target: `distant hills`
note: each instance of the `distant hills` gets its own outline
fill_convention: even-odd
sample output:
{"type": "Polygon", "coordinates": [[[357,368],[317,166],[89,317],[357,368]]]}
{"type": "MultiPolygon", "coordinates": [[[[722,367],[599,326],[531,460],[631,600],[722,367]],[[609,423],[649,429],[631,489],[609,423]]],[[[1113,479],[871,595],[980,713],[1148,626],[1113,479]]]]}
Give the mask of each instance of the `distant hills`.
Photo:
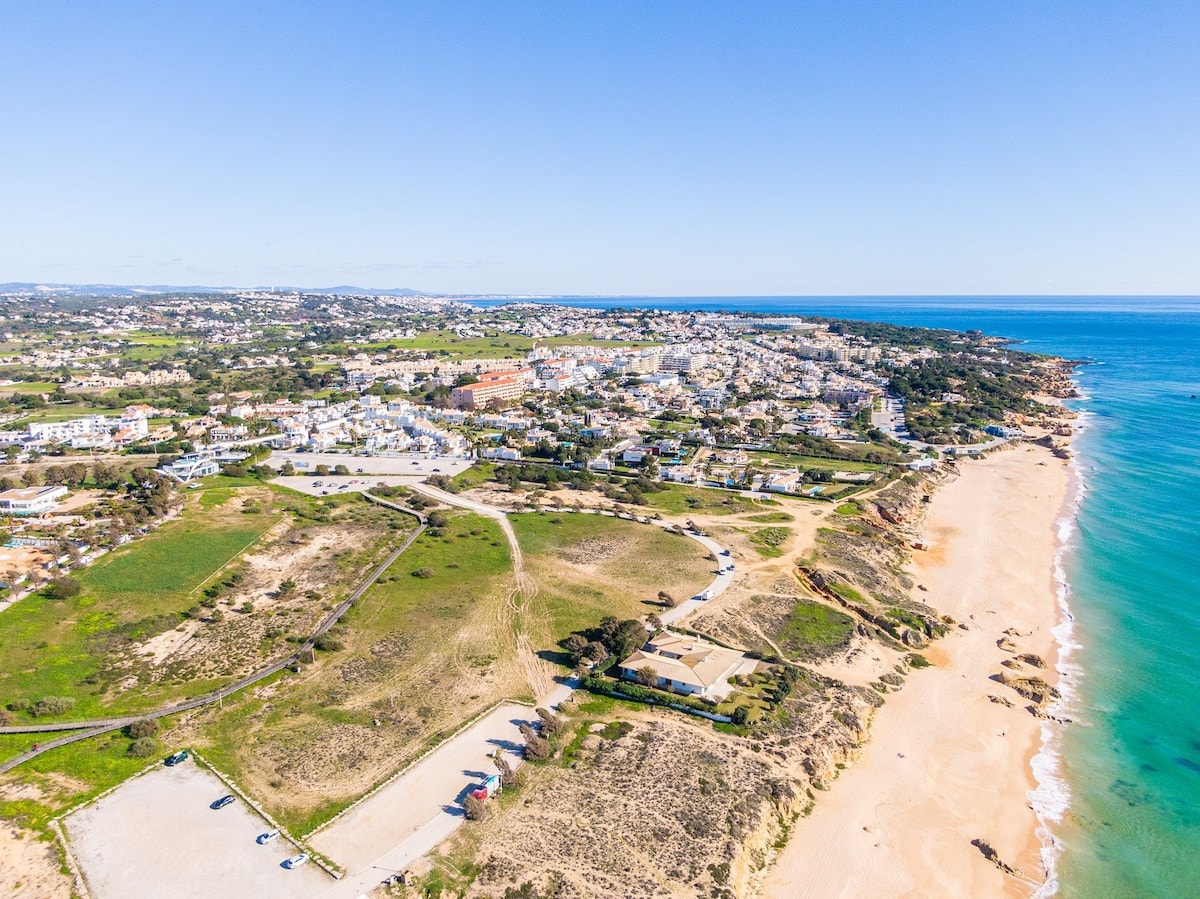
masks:
{"type": "Polygon", "coordinates": [[[0,295],[86,296],[101,297],[125,297],[143,295],[179,293],[228,293],[246,290],[254,290],[278,292],[296,292],[315,295],[344,296],[356,295],[364,296],[417,297],[432,295],[423,291],[408,288],[380,289],[345,286],[318,288],[283,286],[237,288],[190,285],[120,285],[98,284],[67,284],[36,282],[0,282],[0,295]]]}

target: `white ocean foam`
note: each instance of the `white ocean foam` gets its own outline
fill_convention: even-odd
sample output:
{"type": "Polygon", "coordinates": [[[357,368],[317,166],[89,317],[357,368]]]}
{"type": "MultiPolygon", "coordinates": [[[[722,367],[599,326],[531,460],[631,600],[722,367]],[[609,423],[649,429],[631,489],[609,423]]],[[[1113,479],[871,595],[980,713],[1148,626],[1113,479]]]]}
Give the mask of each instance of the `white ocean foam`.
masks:
{"type": "MultiPolygon", "coordinates": [[[[1071,488],[1064,512],[1057,522],[1057,541],[1053,569],[1060,620],[1053,630],[1058,647],[1056,667],[1058,673],[1057,688],[1061,696],[1048,709],[1049,716],[1040,728],[1041,746],[1030,764],[1037,786],[1028,795],[1039,822],[1037,836],[1042,845],[1041,858],[1046,875],[1045,881],[1035,894],[1036,899],[1053,896],[1059,891],[1058,862],[1063,848],[1051,828],[1061,823],[1070,806],[1071,794],[1061,766],[1062,725],[1055,719],[1069,718],[1077,693],[1077,684],[1083,673],[1081,666],[1072,660],[1082,645],[1075,638],[1074,618],[1069,605],[1071,590],[1066,571],[1066,560],[1073,549],[1078,531],[1076,521],[1080,506],[1088,491],[1084,467],[1076,453],[1071,460],[1071,488]]],[[[1075,432],[1080,433],[1091,423],[1092,415],[1080,411],[1075,432]]]]}

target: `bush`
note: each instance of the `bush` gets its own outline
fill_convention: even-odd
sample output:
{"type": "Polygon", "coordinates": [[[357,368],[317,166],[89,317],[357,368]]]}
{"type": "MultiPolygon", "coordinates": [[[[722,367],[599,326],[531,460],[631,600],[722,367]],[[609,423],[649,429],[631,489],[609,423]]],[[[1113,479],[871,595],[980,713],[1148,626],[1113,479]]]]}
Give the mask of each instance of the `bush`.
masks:
{"type": "Polygon", "coordinates": [[[159,722],[154,719],[144,719],[133,722],[124,729],[127,736],[133,739],[139,739],[153,736],[159,732],[160,728],[159,722]]]}
{"type": "Polygon", "coordinates": [[[142,737],[133,741],[130,745],[127,751],[128,755],[134,758],[148,758],[157,754],[159,750],[157,741],[152,737],[142,737]]]}
{"type": "Polygon", "coordinates": [[[344,649],[344,643],[328,634],[322,634],[314,640],[314,647],[319,650],[332,652],[344,649]]]}
{"type": "Polygon", "coordinates": [[[435,576],[435,572],[431,569],[427,567],[422,567],[412,572],[412,576],[420,578],[431,578],[435,576]]]}
{"type": "Polygon", "coordinates": [[[50,583],[46,590],[46,594],[49,598],[58,600],[67,599],[78,595],[81,591],[81,585],[74,579],[68,576],[61,576],[50,583]]]}
{"type": "Polygon", "coordinates": [[[481,800],[472,795],[468,794],[464,801],[465,818],[471,821],[482,821],[486,816],[487,812],[487,808],[484,800],[481,800]]]}
{"type": "Polygon", "coordinates": [[[740,705],[735,708],[730,717],[733,724],[740,725],[744,725],[748,723],[749,719],[749,707],[740,705]]]}
{"type": "Polygon", "coordinates": [[[74,707],[76,701],[72,698],[48,696],[43,698],[32,704],[29,708],[29,713],[34,717],[56,716],[64,714],[74,707]]]}

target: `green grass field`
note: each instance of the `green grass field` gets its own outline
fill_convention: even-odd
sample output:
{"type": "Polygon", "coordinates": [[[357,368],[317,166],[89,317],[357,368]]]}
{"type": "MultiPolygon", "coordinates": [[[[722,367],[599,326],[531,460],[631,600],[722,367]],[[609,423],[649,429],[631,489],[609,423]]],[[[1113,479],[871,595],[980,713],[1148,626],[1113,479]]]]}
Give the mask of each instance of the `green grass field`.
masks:
{"type": "Polygon", "coordinates": [[[762,465],[767,463],[787,468],[793,467],[803,471],[809,469],[856,472],[879,471],[886,467],[882,464],[866,462],[770,452],[751,452],[749,456],[752,464],[762,465]]]}
{"type": "MultiPolygon", "coordinates": [[[[73,575],[83,589],[77,596],[57,601],[35,593],[0,614],[0,698],[5,704],[16,700],[35,701],[48,695],[75,698],[75,708],[60,718],[73,719],[153,706],[169,698],[161,688],[105,697],[106,690],[123,676],[106,665],[113,651],[178,625],[182,612],[196,600],[190,595],[225,564],[250,546],[279,518],[279,514],[237,515],[204,514],[194,505],[183,516],[73,575]]],[[[185,691],[190,694],[203,692],[203,684],[192,684],[185,691]]]]}
{"type": "Polygon", "coordinates": [[[783,629],[776,637],[776,641],[789,658],[800,659],[821,657],[842,648],[848,644],[855,627],[855,620],[844,612],[811,600],[800,599],[783,629]]]}
{"type": "Polygon", "coordinates": [[[738,492],[715,489],[695,488],[669,484],[662,492],[646,493],[645,498],[647,507],[671,514],[680,515],[691,513],[717,515],[741,514],[757,511],[765,507],[778,506],[779,501],[771,499],[752,499],[738,492]]]}
{"type": "Polygon", "coordinates": [[[765,558],[777,558],[783,555],[782,545],[786,542],[791,533],[789,529],[778,527],[767,527],[753,530],[750,534],[750,539],[756,550],[765,558]]]}
{"type": "Polygon", "coordinates": [[[485,336],[477,338],[463,338],[448,330],[437,330],[422,333],[413,338],[378,341],[355,344],[356,348],[367,350],[379,350],[391,348],[416,352],[443,353],[449,358],[464,359],[479,359],[490,358],[509,359],[524,358],[536,345],[553,346],[584,345],[634,347],[658,345],[651,342],[639,341],[613,341],[597,339],[588,334],[581,334],[535,339],[520,335],[501,332],[488,332],[485,336]]]}

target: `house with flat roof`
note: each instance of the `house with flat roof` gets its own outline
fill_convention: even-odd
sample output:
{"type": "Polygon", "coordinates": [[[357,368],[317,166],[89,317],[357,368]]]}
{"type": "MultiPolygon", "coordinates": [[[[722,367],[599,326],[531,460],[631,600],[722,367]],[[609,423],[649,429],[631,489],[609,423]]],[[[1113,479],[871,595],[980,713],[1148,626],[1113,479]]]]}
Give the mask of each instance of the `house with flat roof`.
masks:
{"type": "Polygon", "coordinates": [[[220,466],[214,455],[206,453],[194,453],[181,456],[173,462],[160,466],[157,470],[161,473],[181,483],[187,483],[195,479],[218,474],[220,466]]]}
{"type": "Polygon", "coordinates": [[[730,693],[729,679],[739,673],[750,673],[756,666],[756,662],[739,651],[725,648],[698,638],[663,630],[617,666],[619,676],[628,680],[637,680],[640,671],[649,667],[656,677],[655,686],[678,693],[720,700],[730,693]]]}
{"type": "Polygon", "coordinates": [[[0,492],[0,513],[24,516],[40,515],[52,511],[56,508],[60,499],[67,495],[68,488],[61,485],[40,486],[15,488],[0,492]]]}

